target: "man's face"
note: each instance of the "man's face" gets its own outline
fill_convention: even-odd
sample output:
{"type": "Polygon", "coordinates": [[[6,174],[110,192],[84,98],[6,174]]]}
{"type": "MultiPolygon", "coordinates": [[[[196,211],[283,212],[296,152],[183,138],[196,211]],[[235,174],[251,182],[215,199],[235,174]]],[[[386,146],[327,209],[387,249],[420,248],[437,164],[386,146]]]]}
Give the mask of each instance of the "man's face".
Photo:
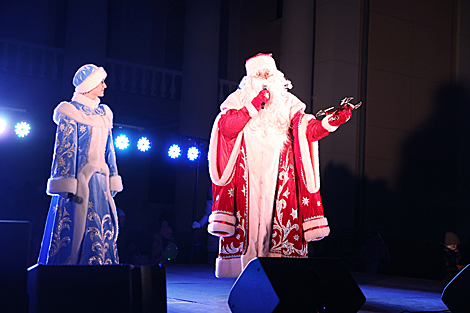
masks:
{"type": "Polygon", "coordinates": [[[253,76],[256,78],[267,79],[272,76],[273,76],[268,69],[261,69],[253,76]]]}

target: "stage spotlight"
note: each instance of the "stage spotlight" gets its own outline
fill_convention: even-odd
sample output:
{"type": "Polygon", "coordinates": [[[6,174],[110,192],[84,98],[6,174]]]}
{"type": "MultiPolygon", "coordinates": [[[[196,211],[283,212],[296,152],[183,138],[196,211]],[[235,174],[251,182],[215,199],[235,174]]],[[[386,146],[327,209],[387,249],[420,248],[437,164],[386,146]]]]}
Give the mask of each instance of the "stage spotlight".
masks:
{"type": "Polygon", "coordinates": [[[194,146],[189,148],[187,154],[187,158],[191,161],[192,161],[196,160],[199,156],[200,151],[195,147],[194,146]]]}
{"type": "Polygon", "coordinates": [[[6,128],[6,122],[2,119],[0,117],[0,134],[4,132],[6,128]]]}
{"type": "Polygon", "coordinates": [[[129,144],[129,138],[128,140],[127,136],[120,134],[115,140],[115,144],[118,149],[122,150],[128,148],[129,144]]]}
{"type": "Polygon", "coordinates": [[[20,122],[15,125],[15,133],[16,133],[18,137],[23,137],[27,136],[30,132],[31,128],[29,124],[25,122],[20,122]]]}
{"type": "Polygon", "coordinates": [[[145,152],[149,150],[150,148],[151,143],[150,142],[147,138],[148,137],[143,137],[139,139],[137,145],[138,150],[142,151],[140,152],[145,152]]]}
{"type": "Polygon", "coordinates": [[[181,148],[176,144],[172,144],[174,145],[171,145],[168,151],[168,154],[170,158],[174,159],[178,158],[181,154],[181,148]]]}

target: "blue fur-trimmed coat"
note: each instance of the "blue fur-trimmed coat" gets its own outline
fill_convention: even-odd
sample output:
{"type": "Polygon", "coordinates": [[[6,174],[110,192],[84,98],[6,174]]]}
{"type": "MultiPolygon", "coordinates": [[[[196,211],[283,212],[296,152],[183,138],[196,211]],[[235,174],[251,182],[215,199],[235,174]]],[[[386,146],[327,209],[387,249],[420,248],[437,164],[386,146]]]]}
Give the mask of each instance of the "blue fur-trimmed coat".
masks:
{"type": "Polygon", "coordinates": [[[121,179],[118,173],[111,129],[113,116],[112,112],[107,105],[99,104],[99,99],[92,100],[75,92],[71,102],[61,102],[54,111],[53,119],[57,126],[56,136],[51,174],[47,184],[47,193],[52,196],[38,262],[39,264],[60,265],[64,264],[97,265],[110,265],[119,264],[118,252],[116,242],[118,234],[118,224],[116,208],[113,198],[116,192],[122,191],[123,187],[121,179]],[[74,198],[63,197],[69,194],[74,194],[74,198]]]}

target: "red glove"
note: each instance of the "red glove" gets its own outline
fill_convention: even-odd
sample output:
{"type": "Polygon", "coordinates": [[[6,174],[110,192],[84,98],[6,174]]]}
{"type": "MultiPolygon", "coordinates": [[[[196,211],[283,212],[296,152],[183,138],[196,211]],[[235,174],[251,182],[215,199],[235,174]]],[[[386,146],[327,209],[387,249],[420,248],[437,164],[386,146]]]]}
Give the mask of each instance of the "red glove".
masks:
{"type": "Polygon", "coordinates": [[[330,116],[328,118],[328,124],[330,124],[332,126],[339,126],[344,123],[348,121],[351,118],[352,114],[351,110],[349,108],[345,108],[339,110],[330,116]]]}
{"type": "Polygon", "coordinates": [[[268,102],[270,98],[270,92],[266,89],[264,89],[259,92],[259,93],[251,102],[258,111],[265,106],[263,105],[268,102]]]}

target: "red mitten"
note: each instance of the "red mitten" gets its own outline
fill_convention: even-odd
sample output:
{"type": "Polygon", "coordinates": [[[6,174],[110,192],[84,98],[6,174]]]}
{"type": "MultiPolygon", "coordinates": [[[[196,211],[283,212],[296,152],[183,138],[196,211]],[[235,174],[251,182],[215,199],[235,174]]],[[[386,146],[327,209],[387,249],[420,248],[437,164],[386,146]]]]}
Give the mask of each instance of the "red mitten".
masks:
{"type": "Polygon", "coordinates": [[[270,92],[266,89],[264,89],[259,92],[259,93],[251,102],[256,109],[256,110],[260,111],[259,110],[264,107],[264,105],[270,98],[270,92]]]}
{"type": "Polygon", "coordinates": [[[351,118],[352,114],[351,110],[347,108],[345,108],[341,110],[331,115],[333,116],[328,117],[328,124],[329,124],[336,127],[346,122],[351,118]]]}

